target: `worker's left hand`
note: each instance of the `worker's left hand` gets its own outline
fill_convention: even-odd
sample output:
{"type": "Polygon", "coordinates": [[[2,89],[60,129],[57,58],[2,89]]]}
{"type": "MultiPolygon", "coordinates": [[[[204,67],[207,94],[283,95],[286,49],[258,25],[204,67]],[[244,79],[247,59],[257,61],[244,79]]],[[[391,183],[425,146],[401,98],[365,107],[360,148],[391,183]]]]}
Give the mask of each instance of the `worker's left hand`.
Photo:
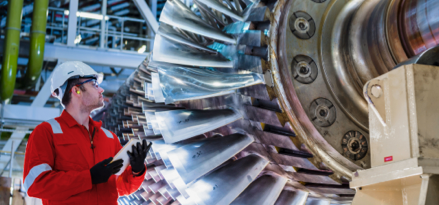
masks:
{"type": "Polygon", "coordinates": [[[143,172],[145,168],[145,166],[144,164],[146,156],[152,144],[152,142],[148,143],[150,144],[148,146],[146,140],[143,140],[142,145],[139,141],[136,146],[134,145],[132,145],[132,152],[127,152],[130,159],[130,162],[132,169],[133,172],[138,173],[143,172]]]}

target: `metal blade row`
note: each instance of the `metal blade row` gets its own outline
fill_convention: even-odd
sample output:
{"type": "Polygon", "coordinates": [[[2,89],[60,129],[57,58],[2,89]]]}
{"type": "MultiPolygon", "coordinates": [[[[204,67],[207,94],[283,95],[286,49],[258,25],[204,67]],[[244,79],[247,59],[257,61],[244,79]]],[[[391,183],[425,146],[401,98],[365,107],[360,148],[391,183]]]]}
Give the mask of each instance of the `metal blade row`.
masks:
{"type": "Polygon", "coordinates": [[[252,7],[254,2],[233,1],[248,6],[239,10],[236,3],[230,5],[213,1],[198,1],[206,9],[200,18],[179,1],[174,0],[167,3],[161,18],[162,25],[156,40],[151,61],[147,58],[114,96],[104,125],[119,135],[122,145],[131,138],[147,139],[155,142],[146,160],[148,168],[145,184],[142,189],[130,196],[129,203],[154,204],[217,204],[210,199],[217,199],[218,204],[230,204],[236,199],[239,203],[253,200],[273,205],[283,188],[288,187],[307,192],[310,197],[324,197],[328,198],[351,194],[353,192],[327,175],[332,172],[323,166],[317,167],[309,160],[315,160],[311,154],[294,139],[294,132],[282,115],[282,111],[271,93],[270,88],[263,85],[265,79],[261,74],[264,69],[264,60],[259,57],[257,53],[265,45],[263,32],[247,32],[250,24],[237,21],[222,22],[223,28],[216,19],[208,19],[209,11],[215,15],[222,12],[229,17],[239,20],[233,17],[233,13],[243,17],[259,21],[267,20],[267,7],[252,7]],[[274,188],[268,189],[261,189],[262,184],[274,188]],[[262,194],[250,197],[255,190],[262,194]],[[289,183],[284,187],[287,178],[289,183]]]}
{"type": "MultiPolygon", "coordinates": [[[[150,180],[156,183],[160,183],[160,188],[164,188],[163,182],[166,182],[167,186],[167,191],[159,192],[166,196],[159,197],[158,195],[152,195],[148,193],[152,197],[156,198],[163,199],[162,197],[168,197],[165,193],[171,192],[181,194],[175,186],[178,182],[173,183],[171,178],[169,184],[165,176],[169,176],[169,174],[161,174],[167,170],[174,169],[174,176],[175,172],[174,164],[178,164],[175,166],[180,168],[178,169],[184,170],[183,166],[190,166],[186,163],[184,165],[180,162],[188,162],[188,159],[181,160],[181,153],[187,152],[188,148],[186,147],[175,146],[175,144],[170,144],[174,147],[168,151],[179,150],[180,153],[176,152],[164,152],[160,151],[160,145],[159,141],[162,141],[162,145],[170,145],[164,143],[164,140],[160,140],[155,142],[152,153],[148,154],[147,160],[147,164],[156,164],[159,162],[158,166],[154,165],[154,168],[149,170],[145,177],[150,180]],[[165,167],[168,169],[162,169],[158,170],[157,167],[165,167]],[[175,162],[172,163],[170,159],[175,162]],[[172,157],[168,157],[171,155],[172,157]]],[[[132,137],[138,137],[147,138],[152,136],[150,135],[148,136],[143,134],[139,134],[140,131],[144,131],[146,130],[142,124],[148,122],[148,117],[140,115],[143,113],[152,113],[147,110],[152,109],[159,107],[165,107],[171,111],[164,111],[169,112],[177,111],[181,113],[181,111],[188,111],[185,109],[174,110],[179,107],[173,107],[173,105],[166,105],[162,103],[154,103],[145,99],[141,96],[137,96],[130,93],[126,99],[124,110],[124,116],[128,116],[131,115],[132,119],[130,120],[121,120],[124,129],[133,129],[133,134],[123,136],[122,140],[128,140],[132,137]],[[142,109],[127,106],[132,103],[133,104],[142,104],[142,109]]],[[[276,144],[276,137],[281,140],[285,141],[286,137],[284,136],[280,136],[273,133],[263,131],[256,129],[255,134],[259,138],[255,139],[260,141],[265,139],[264,143],[269,144],[276,144]],[[275,142],[270,142],[269,140],[274,141],[275,142]]],[[[214,117],[216,112],[219,114],[224,115],[223,111],[205,110],[209,112],[208,116],[214,117]]],[[[211,138],[199,141],[195,141],[198,147],[203,141],[214,140],[219,140],[222,138],[211,138]]],[[[169,116],[162,118],[165,119],[168,117],[168,119],[179,119],[174,116],[169,116]]],[[[203,113],[203,110],[191,110],[195,113],[203,113]]],[[[286,141],[290,144],[289,148],[295,148],[291,141],[286,141]]],[[[223,159],[227,159],[231,157],[237,153],[233,153],[223,159]]],[[[206,131],[201,131],[201,133],[209,131],[215,129],[215,127],[211,128],[206,131]]],[[[186,184],[183,180],[183,191],[188,187],[184,187],[186,184]]],[[[265,104],[260,102],[256,105],[262,108],[261,104],[265,104]]],[[[219,149],[218,149],[216,153],[225,153],[219,149]]],[[[195,163],[200,166],[193,166],[196,168],[202,167],[199,163],[195,163]]],[[[227,137],[234,137],[233,135],[231,136],[221,137],[227,140],[227,137]]],[[[197,124],[204,120],[196,120],[197,124]]],[[[207,103],[206,105],[213,107],[212,104],[207,103]]],[[[152,112],[155,114],[164,112],[152,112]]],[[[198,119],[204,119],[200,115],[198,119]]],[[[222,163],[218,162],[219,163],[213,167],[219,166],[217,165],[222,163]]],[[[186,143],[181,143],[181,146],[185,144],[186,143]]],[[[290,135],[294,135],[294,134],[290,132],[290,135]]],[[[174,127],[169,130],[174,130],[174,127]]],[[[284,143],[280,143],[281,145],[286,144],[284,143]]],[[[198,175],[200,176],[204,174],[203,173],[198,175]]],[[[202,151],[197,153],[204,153],[202,151]]],[[[229,124],[228,122],[223,125],[229,124]]],[[[225,147],[229,147],[226,144],[225,147]]],[[[239,136],[245,136],[243,135],[238,135],[239,136]]],[[[254,139],[251,140],[253,143],[254,139]]],[[[210,143],[213,144],[218,144],[216,143],[210,143]]],[[[181,201],[183,199],[180,197],[181,201]]],[[[235,140],[238,138],[234,138],[235,140]]],[[[207,150],[211,150],[211,148],[207,150]]]]}

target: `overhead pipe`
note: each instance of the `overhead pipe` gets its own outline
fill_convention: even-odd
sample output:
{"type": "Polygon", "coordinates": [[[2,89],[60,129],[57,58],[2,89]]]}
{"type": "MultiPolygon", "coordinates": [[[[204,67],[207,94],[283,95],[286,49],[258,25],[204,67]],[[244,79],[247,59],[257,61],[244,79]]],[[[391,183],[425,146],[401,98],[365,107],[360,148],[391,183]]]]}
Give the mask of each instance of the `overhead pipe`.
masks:
{"type": "Polygon", "coordinates": [[[30,88],[35,85],[36,81],[38,80],[42,70],[44,55],[44,48],[45,42],[46,30],[48,4],[49,0],[36,0],[34,3],[30,41],[30,52],[29,57],[28,68],[22,82],[25,88],[30,88]]]}
{"type": "Polygon", "coordinates": [[[1,94],[1,100],[5,103],[9,103],[11,98],[12,98],[15,85],[17,69],[17,64],[20,39],[23,0],[12,0],[14,1],[9,1],[8,6],[6,33],[5,37],[4,46],[1,81],[0,83],[1,89],[0,88],[1,94]]]}

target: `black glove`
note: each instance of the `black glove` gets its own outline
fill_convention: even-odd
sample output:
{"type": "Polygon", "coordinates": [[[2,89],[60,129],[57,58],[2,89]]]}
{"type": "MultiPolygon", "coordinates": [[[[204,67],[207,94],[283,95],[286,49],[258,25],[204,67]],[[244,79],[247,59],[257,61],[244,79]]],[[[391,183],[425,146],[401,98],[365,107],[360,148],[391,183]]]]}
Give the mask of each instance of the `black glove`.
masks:
{"type": "Polygon", "coordinates": [[[144,163],[146,156],[152,144],[152,141],[148,146],[146,140],[143,140],[142,144],[141,145],[139,141],[136,146],[132,145],[132,152],[130,152],[128,151],[127,153],[130,159],[130,163],[132,168],[132,171],[136,173],[143,172],[145,168],[144,163]]]}
{"type": "Polygon", "coordinates": [[[111,175],[115,174],[120,171],[120,170],[123,165],[123,161],[122,159],[115,161],[110,164],[107,164],[111,162],[113,158],[111,157],[109,158],[104,160],[98,163],[91,168],[90,171],[92,182],[92,184],[104,183],[107,182],[111,175]]]}

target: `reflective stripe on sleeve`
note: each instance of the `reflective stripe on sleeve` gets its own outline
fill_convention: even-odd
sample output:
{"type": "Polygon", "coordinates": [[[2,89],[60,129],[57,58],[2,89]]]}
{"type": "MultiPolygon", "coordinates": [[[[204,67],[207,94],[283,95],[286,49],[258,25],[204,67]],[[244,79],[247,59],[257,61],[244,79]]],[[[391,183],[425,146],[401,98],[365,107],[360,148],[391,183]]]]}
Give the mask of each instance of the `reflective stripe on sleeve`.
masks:
{"type": "Polygon", "coordinates": [[[108,130],[104,128],[101,128],[105,133],[108,138],[112,138],[113,140],[113,136],[112,133],[108,130]]]}
{"type": "Polygon", "coordinates": [[[29,172],[24,181],[24,185],[25,191],[27,191],[33,183],[38,176],[42,173],[46,171],[52,170],[52,169],[48,164],[44,163],[33,167],[29,172]]]}
{"type": "Polygon", "coordinates": [[[61,134],[63,133],[59,123],[54,119],[49,119],[51,120],[45,121],[47,122],[51,125],[53,133],[56,134],[61,134]]]}

